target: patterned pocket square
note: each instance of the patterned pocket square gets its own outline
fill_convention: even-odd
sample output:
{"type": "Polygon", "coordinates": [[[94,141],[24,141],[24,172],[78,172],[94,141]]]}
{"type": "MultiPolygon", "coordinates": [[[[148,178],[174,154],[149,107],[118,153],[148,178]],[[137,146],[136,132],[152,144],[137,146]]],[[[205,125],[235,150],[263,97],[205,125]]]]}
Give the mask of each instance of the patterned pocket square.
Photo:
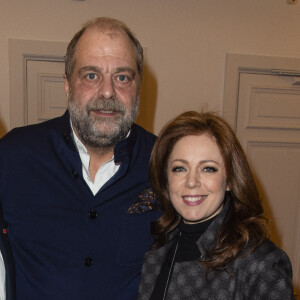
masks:
{"type": "Polygon", "coordinates": [[[150,188],[148,188],[144,190],[143,191],[137,198],[139,199],[128,209],[128,213],[132,213],[130,214],[137,213],[141,213],[150,211],[155,210],[159,210],[159,207],[157,199],[152,189],[150,188]]]}

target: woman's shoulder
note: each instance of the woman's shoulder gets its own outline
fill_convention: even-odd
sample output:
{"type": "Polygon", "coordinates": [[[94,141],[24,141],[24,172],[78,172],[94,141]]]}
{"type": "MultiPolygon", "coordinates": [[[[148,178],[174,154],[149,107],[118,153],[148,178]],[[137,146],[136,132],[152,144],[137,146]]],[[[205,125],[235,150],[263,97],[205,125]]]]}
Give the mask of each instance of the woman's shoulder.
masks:
{"type": "Polygon", "coordinates": [[[289,265],[290,265],[290,261],[287,254],[268,238],[266,238],[261,245],[256,248],[250,255],[253,259],[262,260],[266,260],[271,263],[274,262],[278,261],[285,262],[289,265]]]}
{"type": "Polygon", "coordinates": [[[291,264],[288,255],[274,243],[270,239],[266,238],[258,247],[251,251],[249,246],[248,248],[241,252],[236,262],[240,267],[243,266],[249,271],[253,270],[253,272],[258,270],[262,271],[263,269],[270,270],[270,265],[274,265],[279,264],[282,266],[286,266],[288,273],[292,272],[291,271],[291,264]]]}
{"type": "Polygon", "coordinates": [[[272,299],[293,299],[292,274],[292,269],[290,261],[286,253],[272,242],[268,239],[265,239],[262,244],[250,253],[240,256],[233,265],[238,268],[238,272],[244,279],[245,284],[246,282],[245,292],[251,299],[257,297],[260,299],[264,299],[261,296],[273,294],[272,299]],[[286,298],[279,298],[285,295],[286,298]]]}

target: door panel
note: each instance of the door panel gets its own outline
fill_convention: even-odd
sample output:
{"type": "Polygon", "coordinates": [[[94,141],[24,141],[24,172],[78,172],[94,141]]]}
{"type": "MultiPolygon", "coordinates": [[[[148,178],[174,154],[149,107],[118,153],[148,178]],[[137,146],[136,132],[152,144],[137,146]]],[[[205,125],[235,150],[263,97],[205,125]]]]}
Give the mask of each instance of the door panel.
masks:
{"type": "Polygon", "coordinates": [[[300,80],[294,77],[247,73],[240,73],[236,133],[248,157],[261,193],[265,210],[270,222],[271,233],[270,238],[289,255],[293,268],[295,289],[299,289],[300,285],[300,185],[300,86],[294,83],[300,80]]]}
{"type": "Polygon", "coordinates": [[[65,112],[67,105],[64,89],[64,80],[63,76],[64,72],[64,62],[33,60],[28,60],[27,63],[26,101],[25,111],[27,117],[26,124],[33,124],[37,123],[60,116],[65,112]]]}

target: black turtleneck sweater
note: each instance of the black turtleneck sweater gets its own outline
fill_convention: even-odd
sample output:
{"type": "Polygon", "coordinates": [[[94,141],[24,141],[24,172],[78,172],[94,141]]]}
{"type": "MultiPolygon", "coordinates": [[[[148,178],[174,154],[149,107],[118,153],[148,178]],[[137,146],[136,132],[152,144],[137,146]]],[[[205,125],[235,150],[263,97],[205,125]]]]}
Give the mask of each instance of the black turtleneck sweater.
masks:
{"type": "Polygon", "coordinates": [[[188,261],[200,259],[201,255],[198,247],[196,243],[201,236],[212,222],[214,218],[212,218],[204,222],[193,224],[185,224],[181,218],[178,227],[180,229],[178,234],[175,238],[169,251],[167,254],[166,258],[156,282],[154,289],[151,296],[150,300],[157,300],[164,299],[164,295],[167,291],[174,264],[178,262],[188,261]]]}

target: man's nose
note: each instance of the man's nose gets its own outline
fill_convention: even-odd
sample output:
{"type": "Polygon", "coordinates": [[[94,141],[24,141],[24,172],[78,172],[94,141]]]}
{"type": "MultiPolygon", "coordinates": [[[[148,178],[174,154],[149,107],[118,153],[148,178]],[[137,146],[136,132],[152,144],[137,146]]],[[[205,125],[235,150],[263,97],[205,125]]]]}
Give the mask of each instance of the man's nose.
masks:
{"type": "Polygon", "coordinates": [[[100,85],[98,92],[98,97],[104,97],[105,99],[109,99],[115,96],[115,89],[114,84],[112,78],[108,77],[104,77],[100,85]]]}

